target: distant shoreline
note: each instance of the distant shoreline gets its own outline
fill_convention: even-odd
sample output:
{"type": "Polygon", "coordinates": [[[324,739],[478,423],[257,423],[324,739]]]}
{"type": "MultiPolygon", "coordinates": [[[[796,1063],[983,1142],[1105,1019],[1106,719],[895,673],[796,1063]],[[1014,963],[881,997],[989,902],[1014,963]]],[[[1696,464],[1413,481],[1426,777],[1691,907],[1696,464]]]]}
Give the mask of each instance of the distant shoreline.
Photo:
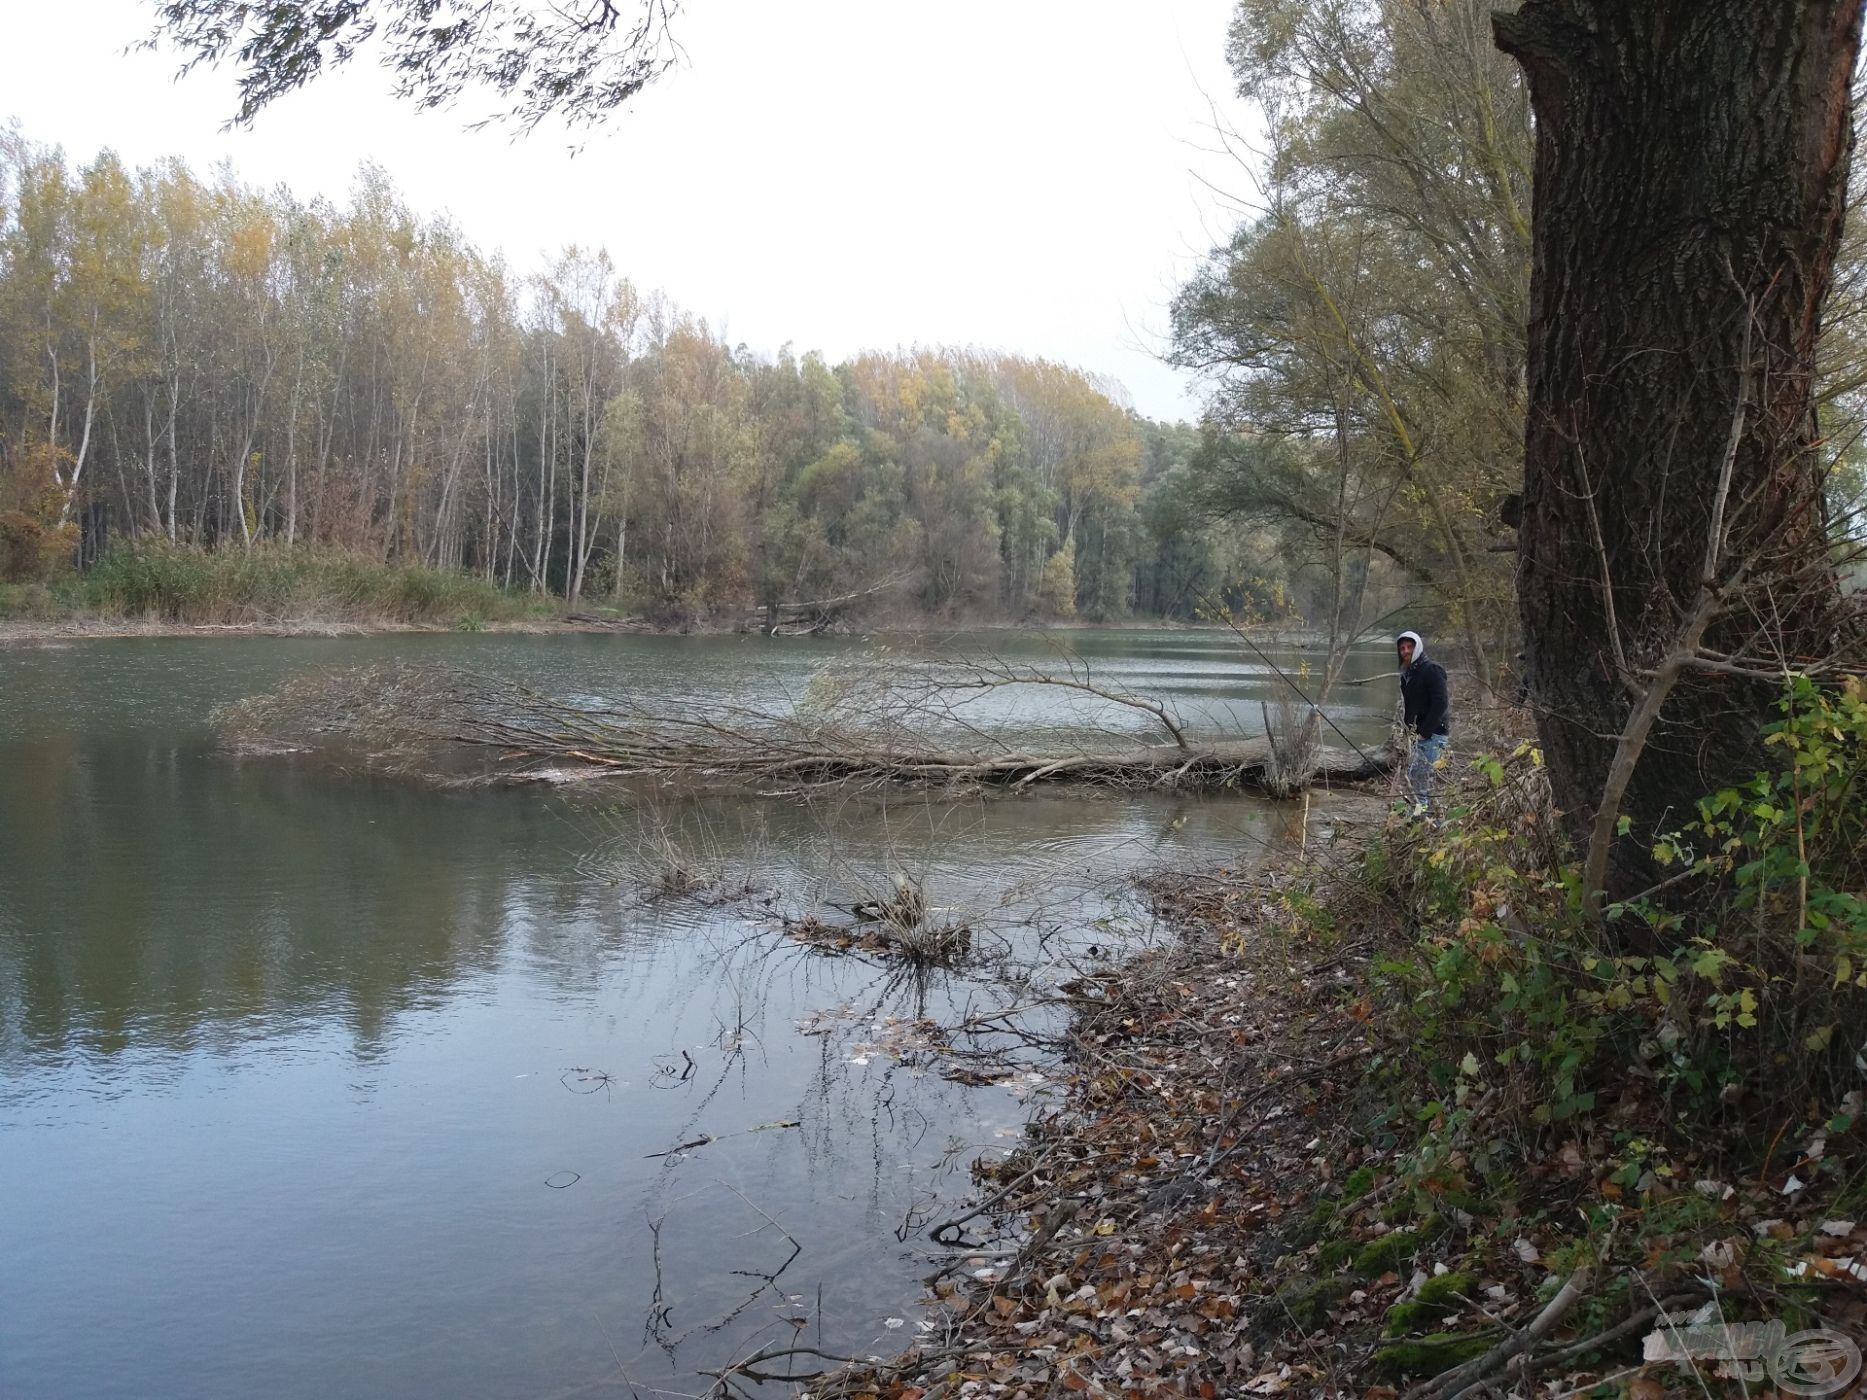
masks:
{"type": "MultiPolygon", "coordinates": [[[[65,617],[0,619],[0,647],[109,639],[204,637],[353,637],[412,634],[560,634],[693,635],[697,636],[764,635],[741,625],[715,621],[663,626],[641,618],[554,617],[490,621],[471,628],[435,623],[312,617],[221,623],[194,623],[155,618],[74,615],[65,617]]],[[[1096,631],[1228,633],[1224,624],[1184,623],[1153,619],[1098,622],[1071,620],[1051,623],[920,620],[908,623],[892,622],[839,628],[827,635],[846,637],[872,635],[917,635],[990,632],[1023,633],[1096,631]]],[[[1309,648],[1326,644],[1323,634],[1305,629],[1245,629],[1254,643],[1309,648]]]]}

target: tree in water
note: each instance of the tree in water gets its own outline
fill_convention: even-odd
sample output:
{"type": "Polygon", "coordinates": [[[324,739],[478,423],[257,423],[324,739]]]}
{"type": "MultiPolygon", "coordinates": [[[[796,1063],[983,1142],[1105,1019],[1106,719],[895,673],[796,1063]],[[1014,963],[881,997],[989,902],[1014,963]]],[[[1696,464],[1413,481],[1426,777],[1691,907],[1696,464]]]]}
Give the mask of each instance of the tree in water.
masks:
{"type": "Polygon", "coordinates": [[[1651,882],[1647,843],[1688,816],[1698,795],[1756,770],[1760,727],[1779,693],[1771,677],[1833,655],[1846,622],[1823,510],[1824,449],[1812,388],[1823,308],[1841,239],[1852,141],[1850,86],[1862,28],[1861,0],[1625,0],[1529,0],[1494,19],[1495,40],[1527,73],[1536,120],[1525,482],[1518,591],[1531,689],[1558,802],[1589,853],[1590,888],[1624,896],[1651,882]]]}

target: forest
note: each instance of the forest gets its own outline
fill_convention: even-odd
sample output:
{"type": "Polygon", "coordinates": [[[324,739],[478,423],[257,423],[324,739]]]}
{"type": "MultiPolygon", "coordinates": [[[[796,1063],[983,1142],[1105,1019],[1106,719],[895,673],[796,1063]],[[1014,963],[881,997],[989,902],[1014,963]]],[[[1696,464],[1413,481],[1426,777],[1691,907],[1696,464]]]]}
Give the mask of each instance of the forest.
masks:
{"type": "Polygon", "coordinates": [[[133,171],[107,150],[79,165],[13,130],[0,142],[0,551],[11,582],[50,578],[118,543],[199,546],[222,552],[309,545],[476,575],[498,585],[685,622],[789,602],[871,593],[884,612],[966,619],[1187,618],[1216,610],[1245,621],[1292,621],[1327,593],[1323,574],[1289,562],[1268,532],[1222,528],[1202,504],[1194,429],[1141,419],[1116,384],[1062,364],[981,349],[877,350],[839,364],[785,347],[769,358],[733,344],[663,295],[636,288],[603,249],[566,248],[541,272],[521,275],[445,220],[411,211],[382,170],[365,164],[345,206],[249,188],[226,169],[205,180],[178,161],[133,171]]]}

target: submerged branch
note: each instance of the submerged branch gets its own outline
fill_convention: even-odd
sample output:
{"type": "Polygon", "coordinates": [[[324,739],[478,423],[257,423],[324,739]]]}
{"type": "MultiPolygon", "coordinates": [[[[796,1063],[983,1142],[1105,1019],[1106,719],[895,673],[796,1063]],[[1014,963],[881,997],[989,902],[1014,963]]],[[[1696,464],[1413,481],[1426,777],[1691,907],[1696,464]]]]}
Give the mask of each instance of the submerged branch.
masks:
{"type": "MultiPolygon", "coordinates": [[[[370,768],[442,775],[464,750],[494,751],[496,781],[535,781],[572,772],[639,776],[784,794],[830,786],[884,784],[1017,790],[1041,783],[1075,783],[1135,790],[1207,791],[1241,787],[1289,791],[1281,754],[1268,736],[1195,744],[1157,701],[1105,692],[1080,674],[1061,679],[975,666],[935,684],[920,670],[889,703],[803,705],[776,717],[726,707],[709,714],[654,709],[631,699],[577,700],[544,694],[515,682],[448,669],[401,664],[304,676],[219,714],[221,729],[235,745],[262,752],[319,747],[342,751],[370,768]],[[1152,743],[1117,733],[1104,735],[1111,747],[1091,750],[1077,731],[1052,730],[1052,742],[1015,750],[974,731],[981,747],[959,747],[931,729],[950,717],[932,701],[937,691],[976,690],[1005,684],[1061,686],[1145,711],[1174,737],[1171,743],[1152,743]]],[[[1392,769],[1393,757],[1317,746],[1306,781],[1347,782],[1380,777],[1392,769]]]]}

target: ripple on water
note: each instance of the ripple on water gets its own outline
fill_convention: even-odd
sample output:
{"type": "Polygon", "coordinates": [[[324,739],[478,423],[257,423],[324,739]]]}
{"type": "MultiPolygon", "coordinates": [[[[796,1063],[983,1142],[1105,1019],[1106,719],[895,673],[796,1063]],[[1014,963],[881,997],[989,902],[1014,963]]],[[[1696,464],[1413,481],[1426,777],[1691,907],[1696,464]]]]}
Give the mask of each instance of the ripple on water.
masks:
{"type": "MultiPolygon", "coordinates": [[[[803,693],[813,665],[854,649],[733,638],[425,638],[148,640],[0,653],[0,761],[8,778],[0,815],[0,1200],[0,1393],[189,1396],[535,1393],[614,1377],[619,1356],[636,1383],[679,1389],[782,1317],[824,1306],[825,1349],[868,1353],[896,1344],[886,1319],[912,1316],[926,1262],[893,1235],[908,1206],[965,1194],[964,1160],[1011,1143],[1028,1106],[1000,1087],[968,1088],[887,1047],[896,1024],[982,1005],[1005,990],[976,968],[912,978],[864,959],[817,956],[783,938],[774,914],[853,900],[910,872],[942,915],[968,920],[1030,976],[1065,976],[1067,961],[1152,936],[1145,908],[1112,889],[1126,873],[1165,861],[1232,860],[1279,835],[1282,819],[1250,800],[1118,799],[1084,792],[966,803],[870,794],[808,804],[653,798],[588,789],[438,793],[277,759],[235,759],[215,751],[203,717],[302,668],[412,656],[470,664],[569,691],[764,700],[803,693]],[[775,901],[648,897],[671,853],[708,888],[756,886],[775,901]],[[774,1268],[802,1246],[773,1287],[732,1271],[774,1268]]],[[[1153,656],[1123,663],[1123,683],[1193,685],[1197,664],[1153,656]]],[[[1071,634],[1086,649],[1156,645],[1139,635],[1071,634]]]]}

